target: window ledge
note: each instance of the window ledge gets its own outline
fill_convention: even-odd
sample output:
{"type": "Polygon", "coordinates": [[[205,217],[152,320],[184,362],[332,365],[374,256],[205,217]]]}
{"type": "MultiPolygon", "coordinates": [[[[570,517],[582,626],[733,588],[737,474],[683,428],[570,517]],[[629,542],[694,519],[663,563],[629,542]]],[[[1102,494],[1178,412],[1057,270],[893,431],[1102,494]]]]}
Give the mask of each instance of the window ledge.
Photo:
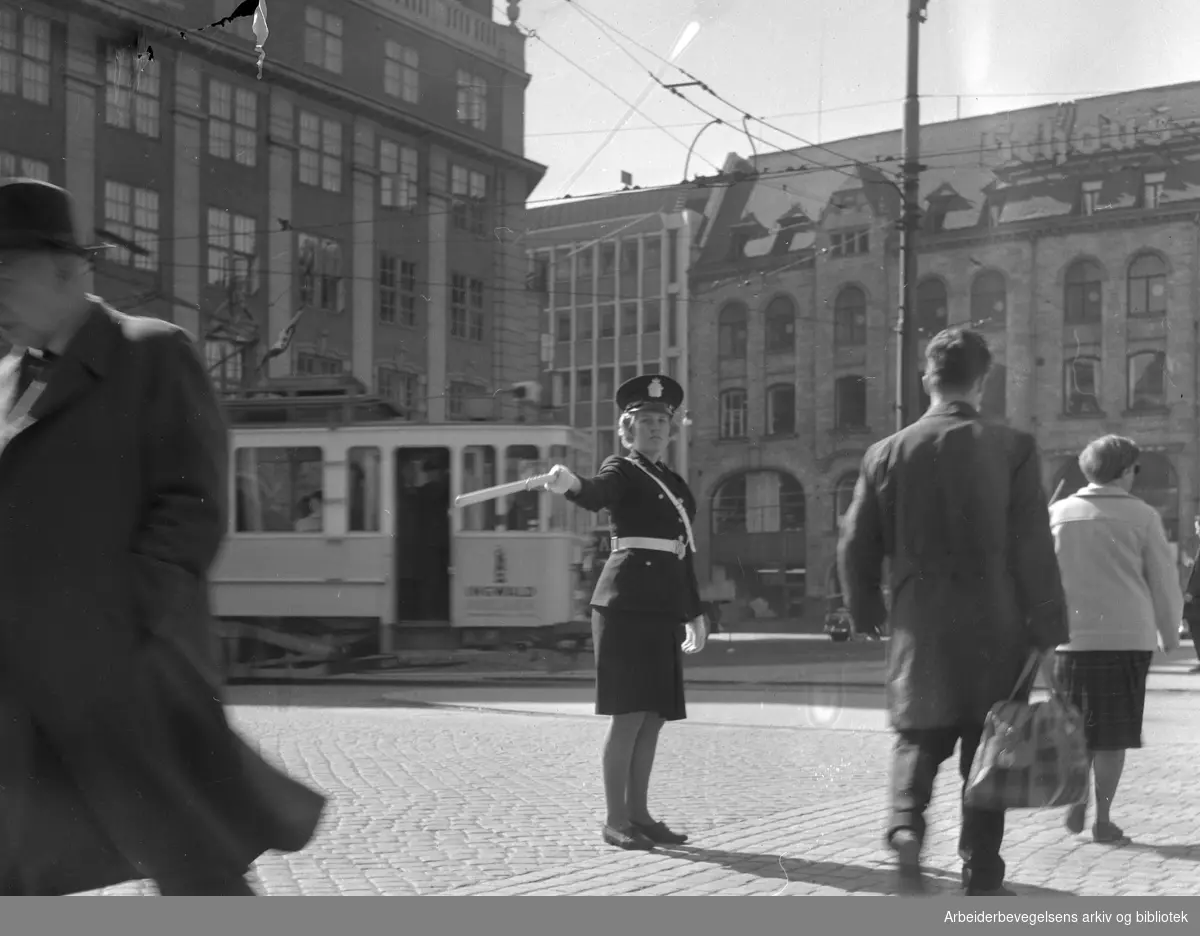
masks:
{"type": "Polygon", "coordinates": [[[1166,406],[1156,407],[1149,407],[1133,409],[1127,409],[1121,412],[1122,417],[1129,418],[1152,416],[1162,416],[1170,414],[1170,407],[1166,406]]]}

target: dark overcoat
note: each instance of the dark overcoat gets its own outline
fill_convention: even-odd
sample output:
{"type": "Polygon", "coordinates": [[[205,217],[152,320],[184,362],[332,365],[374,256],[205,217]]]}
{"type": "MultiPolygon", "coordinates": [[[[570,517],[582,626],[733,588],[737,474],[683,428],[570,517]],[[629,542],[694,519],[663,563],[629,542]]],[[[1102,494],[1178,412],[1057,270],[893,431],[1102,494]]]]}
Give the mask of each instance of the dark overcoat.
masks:
{"type": "Polygon", "coordinates": [[[891,606],[887,672],[887,697],[893,726],[899,730],[981,725],[991,705],[1011,694],[1032,649],[1048,650],[1068,640],[1064,596],[1051,532],[1035,440],[1028,433],[982,421],[967,403],[935,404],[920,420],[870,447],[864,458],[851,507],[845,517],[838,550],[839,571],[849,609],[859,630],[877,630],[888,616],[881,589],[883,561],[889,559],[891,606]]]}
{"type": "MultiPolygon", "coordinates": [[[[641,537],[687,541],[683,521],[658,484],[630,459],[638,460],[648,471],[657,472],[674,496],[682,501],[690,523],[695,521],[696,501],[684,478],[660,462],[656,466],[638,452],[626,457],[612,455],[604,460],[596,477],[580,479],[582,489],[565,497],[588,511],[609,510],[613,537],[641,537]]],[[[693,552],[689,549],[683,559],[670,553],[646,550],[621,550],[610,553],[599,575],[590,604],[594,607],[629,612],[659,614],[678,623],[687,622],[702,614],[693,552]]]]}
{"type": "MultiPolygon", "coordinates": [[[[31,413],[35,419],[0,451],[0,841],[0,893],[50,895],[99,888],[129,879],[244,870],[266,849],[298,850],[310,840],[323,810],[324,798],[271,766],[232,731],[226,720],[209,614],[207,576],[226,529],[227,432],[202,361],[186,332],[160,320],[125,316],[96,301],[58,362],[31,413]]],[[[0,366],[0,387],[19,362],[12,354],[0,366]]]]}

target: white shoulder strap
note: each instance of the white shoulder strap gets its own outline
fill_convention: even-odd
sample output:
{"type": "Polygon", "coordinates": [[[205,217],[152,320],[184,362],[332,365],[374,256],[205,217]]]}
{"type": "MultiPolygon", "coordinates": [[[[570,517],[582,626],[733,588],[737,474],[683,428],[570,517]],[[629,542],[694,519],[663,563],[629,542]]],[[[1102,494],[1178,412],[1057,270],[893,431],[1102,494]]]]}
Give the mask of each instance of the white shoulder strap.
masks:
{"type": "Polygon", "coordinates": [[[656,482],[675,508],[683,523],[687,534],[688,544],[694,554],[696,549],[692,527],[685,507],[680,499],[675,496],[662,480],[650,471],[633,457],[627,456],[627,460],[645,473],[649,477],[656,482]]]}

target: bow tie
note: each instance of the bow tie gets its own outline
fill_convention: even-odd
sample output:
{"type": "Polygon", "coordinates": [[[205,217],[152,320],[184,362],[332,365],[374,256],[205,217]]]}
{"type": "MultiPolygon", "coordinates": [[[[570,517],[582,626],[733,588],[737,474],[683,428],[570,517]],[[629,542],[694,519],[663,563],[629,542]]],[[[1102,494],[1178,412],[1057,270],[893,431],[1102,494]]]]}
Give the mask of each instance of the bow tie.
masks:
{"type": "Polygon", "coordinates": [[[16,398],[20,398],[35,380],[46,382],[50,371],[54,364],[59,359],[59,355],[48,351],[33,349],[27,349],[21,359],[19,370],[16,398]]]}

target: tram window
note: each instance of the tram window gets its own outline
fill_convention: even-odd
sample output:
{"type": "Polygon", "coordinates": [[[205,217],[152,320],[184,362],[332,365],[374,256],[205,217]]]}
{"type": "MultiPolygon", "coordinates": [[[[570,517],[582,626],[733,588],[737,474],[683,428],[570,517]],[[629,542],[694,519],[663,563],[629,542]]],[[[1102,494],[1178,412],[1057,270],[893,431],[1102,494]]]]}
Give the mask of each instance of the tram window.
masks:
{"type": "Polygon", "coordinates": [[[318,447],[282,448],[240,448],[234,453],[237,483],[236,514],[236,531],[241,532],[320,532],[323,528],[323,451],[318,447]]]}
{"type": "Polygon", "coordinates": [[[380,532],[380,482],[381,454],[380,449],[373,447],[355,447],[348,450],[348,531],[353,532],[380,532]]]}
{"type": "MultiPolygon", "coordinates": [[[[508,497],[505,527],[509,532],[524,531],[538,532],[540,522],[540,491],[523,491],[508,497]]],[[[523,446],[509,446],[506,451],[506,481],[514,481],[523,480],[541,473],[540,454],[537,446],[525,445],[523,446]]]]}
{"type": "MultiPolygon", "coordinates": [[[[497,485],[496,457],[495,448],[488,446],[468,446],[462,451],[462,494],[497,485]]],[[[494,531],[497,527],[497,500],[490,500],[482,503],[471,505],[463,509],[463,529],[467,531],[494,531]]]]}

